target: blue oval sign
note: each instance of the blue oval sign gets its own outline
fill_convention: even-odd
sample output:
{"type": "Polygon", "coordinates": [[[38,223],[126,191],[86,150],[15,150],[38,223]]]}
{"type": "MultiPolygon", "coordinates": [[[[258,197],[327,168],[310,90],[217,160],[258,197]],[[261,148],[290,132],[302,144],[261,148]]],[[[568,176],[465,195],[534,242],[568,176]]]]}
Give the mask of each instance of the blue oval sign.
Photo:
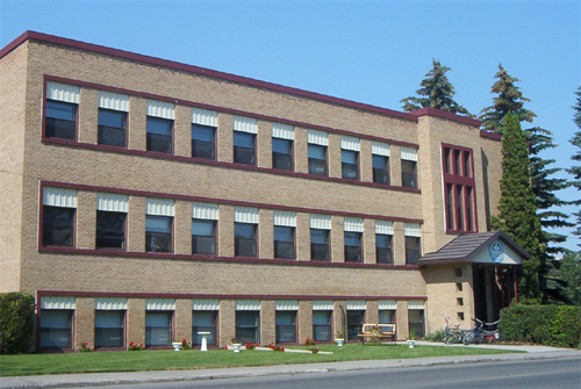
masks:
{"type": "Polygon", "coordinates": [[[493,262],[498,263],[502,262],[504,255],[504,247],[502,242],[498,240],[497,240],[489,244],[489,254],[493,262]]]}

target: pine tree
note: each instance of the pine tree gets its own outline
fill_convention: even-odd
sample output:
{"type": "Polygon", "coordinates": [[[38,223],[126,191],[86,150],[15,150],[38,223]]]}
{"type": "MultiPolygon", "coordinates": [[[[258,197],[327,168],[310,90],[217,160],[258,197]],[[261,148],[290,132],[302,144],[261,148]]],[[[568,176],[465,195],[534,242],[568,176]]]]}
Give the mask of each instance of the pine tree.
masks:
{"type": "Polygon", "coordinates": [[[493,100],[493,105],[485,108],[481,112],[479,116],[484,131],[502,134],[503,129],[502,120],[509,112],[515,114],[521,122],[525,121],[531,123],[536,116],[534,113],[524,108],[524,103],[531,100],[523,96],[518,87],[514,86],[520,79],[510,76],[506,70],[499,64],[499,69],[495,76],[497,80],[493,85],[490,92],[498,95],[493,100]]]}
{"type": "Polygon", "coordinates": [[[528,252],[532,256],[523,262],[523,273],[519,283],[520,294],[524,299],[535,300],[540,299],[539,278],[539,272],[544,252],[542,240],[540,221],[536,213],[537,209],[534,194],[531,187],[531,181],[529,156],[525,136],[520,127],[519,119],[510,112],[503,120],[502,156],[503,154],[502,167],[503,171],[500,183],[501,193],[499,204],[499,215],[493,219],[493,227],[505,232],[528,252]]]}
{"type": "MultiPolygon", "coordinates": [[[[574,121],[580,130],[576,132],[570,142],[570,143],[578,148],[577,152],[570,158],[579,164],[571,167],[568,171],[574,177],[574,181],[572,181],[572,186],[576,188],[578,192],[581,191],[581,87],[579,87],[576,93],[577,97],[576,105],[573,107],[575,111],[574,121]]],[[[577,220],[577,226],[573,234],[581,238],[581,209],[574,214],[577,220]]],[[[576,205],[581,205],[580,195],[577,200],[573,202],[576,205]]],[[[581,243],[577,244],[581,247],[581,243]]]]}
{"type": "Polygon", "coordinates": [[[438,60],[432,59],[433,68],[426,74],[426,78],[420,82],[421,88],[416,91],[419,97],[407,97],[401,100],[403,104],[403,109],[408,112],[422,108],[428,107],[450,112],[456,114],[461,114],[473,116],[468,110],[452,99],[455,94],[455,89],[448,79],[446,75],[450,68],[442,65],[438,60]]]}

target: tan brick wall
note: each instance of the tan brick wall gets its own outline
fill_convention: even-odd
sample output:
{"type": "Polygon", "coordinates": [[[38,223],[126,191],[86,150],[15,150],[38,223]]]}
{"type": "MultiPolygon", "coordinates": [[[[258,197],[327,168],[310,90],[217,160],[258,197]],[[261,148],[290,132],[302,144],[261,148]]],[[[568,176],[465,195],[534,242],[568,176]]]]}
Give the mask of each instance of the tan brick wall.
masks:
{"type": "Polygon", "coordinates": [[[126,331],[127,337],[126,341],[127,345],[131,342],[145,345],[146,341],[145,324],[146,326],[145,315],[145,299],[129,299],[128,302],[126,317],[126,323],[127,327],[126,331]]]}
{"type": "Polygon", "coordinates": [[[297,320],[297,341],[299,344],[303,344],[307,337],[313,339],[313,326],[312,301],[306,301],[302,300],[304,301],[299,301],[299,310],[297,320]]]}
{"type": "Polygon", "coordinates": [[[88,347],[94,347],[94,340],[95,302],[94,298],[76,298],[76,307],[74,315],[75,317],[75,323],[74,328],[76,332],[73,338],[74,345],[74,349],[78,350],[83,342],[88,342],[88,347]]]}
{"type": "Polygon", "coordinates": [[[174,339],[176,341],[181,341],[186,338],[188,342],[192,342],[192,304],[191,300],[187,299],[176,299],[176,306],[174,322],[175,322],[174,339]]]}
{"type": "Polygon", "coordinates": [[[265,344],[276,343],[275,322],[276,311],[275,308],[275,301],[269,300],[271,301],[263,301],[261,305],[260,318],[260,343],[265,344]]]}

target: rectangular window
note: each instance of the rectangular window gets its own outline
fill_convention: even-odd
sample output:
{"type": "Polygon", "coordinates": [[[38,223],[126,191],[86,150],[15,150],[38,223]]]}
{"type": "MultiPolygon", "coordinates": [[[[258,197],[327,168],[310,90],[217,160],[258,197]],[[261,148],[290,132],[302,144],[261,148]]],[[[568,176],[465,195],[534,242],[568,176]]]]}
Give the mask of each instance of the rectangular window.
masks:
{"type": "Polygon", "coordinates": [[[173,218],[168,216],[162,216],[146,215],[146,252],[173,252],[172,226],[173,222],[173,218]]]}
{"type": "Polygon", "coordinates": [[[416,336],[420,338],[424,337],[425,333],[424,314],[424,309],[408,309],[408,315],[409,331],[410,333],[414,332],[416,336]]]}
{"type": "Polygon", "coordinates": [[[126,112],[99,108],[98,119],[98,143],[101,145],[108,145],[122,147],[126,147],[126,130],[127,114],[126,112]]]}
{"type": "Polygon", "coordinates": [[[421,241],[419,237],[409,236],[405,236],[405,246],[406,260],[406,264],[411,265],[417,265],[421,256],[421,247],[420,245],[421,241]]]}
{"type": "Polygon", "coordinates": [[[191,129],[191,153],[192,157],[214,160],[216,159],[215,146],[215,142],[216,128],[214,127],[206,126],[198,124],[192,124],[191,129]]]}
{"type": "Polygon", "coordinates": [[[359,179],[359,152],[351,150],[346,150],[342,149],[342,178],[357,180],[359,179]]]}
{"type": "Polygon", "coordinates": [[[327,342],[332,340],[331,335],[331,327],[332,311],[328,310],[317,310],[313,312],[313,340],[318,341],[327,342]]]}
{"type": "Polygon", "coordinates": [[[235,225],[235,256],[250,257],[257,257],[257,225],[248,223],[240,223],[236,222],[235,225]]]}
{"type": "Polygon", "coordinates": [[[347,310],[347,340],[353,341],[358,339],[358,335],[364,323],[365,314],[365,310],[347,310]]]}
{"type": "Polygon", "coordinates": [[[47,99],[46,102],[46,122],[45,135],[48,137],[71,140],[76,140],[77,116],[77,104],[47,99]]]}
{"type": "Polygon", "coordinates": [[[402,185],[406,187],[417,188],[417,174],[416,170],[417,168],[417,164],[415,161],[405,160],[401,160],[402,176],[402,185]]]}
{"type": "Polygon", "coordinates": [[[124,332],[125,310],[95,310],[95,348],[104,347],[124,347],[124,332]]]}
{"type": "Polygon", "coordinates": [[[273,168],[277,169],[288,170],[293,170],[293,141],[288,139],[274,138],[273,136],[272,141],[272,160],[273,168]]]}
{"type": "Polygon", "coordinates": [[[73,245],[74,232],[75,208],[68,208],[43,205],[43,246],[61,246],[72,247],[73,245]]]}
{"type": "Polygon", "coordinates": [[[378,183],[385,184],[389,185],[390,181],[389,176],[389,157],[385,156],[377,155],[372,155],[373,171],[373,182],[378,183]]]}
{"type": "Polygon", "coordinates": [[[146,311],[146,346],[170,346],[172,342],[172,327],[173,311],[146,311]]]}
{"type": "Polygon", "coordinates": [[[101,248],[124,249],[125,245],[126,213],[116,212],[101,211],[97,210],[97,226],[96,247],[101,248]]]}
{"type": "Polygon", "coordinates": [[[234,162],[239,163],[251,165],[256,165],[256,152],[255,148],[256,136],[257,135],[245,132],[234,131],[234,162]]]}
{"type": "Polygon", "coordinates": [[[327,261],[330,259],[329,244],[329,230],[310,228],[311,250],[311,260],[323,261],[327,261]]]}
{"type": "Polygon", "coordinates": [[[173,153],[173,120],[165,119],[157,117],[147,116],[147,151],[152,151],[156,152],[169,153],[173,153]]]}
{"type": "Polygon", "coordinates": [[[193,311],[192,318],[192,337],[194,345],[199,345],[202,343],[202,339],[203,335],[198,334],[201,332],[207,332],[211,335],[205,335],[208,345],[217,345],[217,319],[218,311],[193,311]]]}
{"type": "Polygon", "coordinates": [[[40,328],[40,347],[64,350],[70,350],[72,347],[72,326],[73,310],[58,310],[48,309],[41,311],[40,328]]]}
{"type": "Polygon", "coordinates": [[[395,319],[396,310],[388,309],[384,309],[386,310],[379,310],[379,323],[384,324],[392,324],[396,323],[396,317],[395,319]]]}
{"type": "Polygon", "coordinates": [[[260,343],[260,327],[259,325],[260,319],[260,311],[236,311],[236,338],[240,340],[245,343],[250,342],[260,343]]]}
{"type": "Polygon", "coordinates": [[[296,343],[296,311],[276,311],[276,320],[275,318],[276,326],[276,343],[296,343]]]}
{"type": "Polygon", "coordinates": [[[216,220],[208,220],[192,219],[192,254],[216,254],[216,220]]]}
{"type": "Polygon", "coordinates": [[[344,256],[345,262],[363,262],[362,237],[362,233],[358,232],[352,232],[344,231],[344,256]]]}
{"type": "Polygon", "coordinates": [[[295,234],[295,228],[291,227],[279,226],[274,226],[274,246],[275,258],[288,259],[295,259],[295,244],[294,240],[295,234]]]}
{"type": "Polygon", "coordinates": [[[325,177],[328,173],[327,168],[327,146],[325,146],[314,144],[308,144],[308,156],[309,174],[325,175],[325,177]]]}
{"type": "Polygon", "coordinates": [[[384,264],[393,264],[393,253],[392,242],[393,236],[391,235],[380,234],[376,234],[376,262],[384,264]]]}
{"type": "Polygon", "coordinates": [[[443,145],[444,175],[446,226],[447,232],[455,233],[470,232],[477,232],[477,225],[474,195],[475,181],[472,172],[472,150],[458,146],[448,145],[443,145]]]}
{"type": "Polygon", "coordinates": [[[456,185],[456,195],[455,199],[456,211],[456,226],[457,226],[459,230],[463,231],[465,230],[464,225],[464,204],[462,191],[463,187],[458,185],[457,187],[456,185]]]}

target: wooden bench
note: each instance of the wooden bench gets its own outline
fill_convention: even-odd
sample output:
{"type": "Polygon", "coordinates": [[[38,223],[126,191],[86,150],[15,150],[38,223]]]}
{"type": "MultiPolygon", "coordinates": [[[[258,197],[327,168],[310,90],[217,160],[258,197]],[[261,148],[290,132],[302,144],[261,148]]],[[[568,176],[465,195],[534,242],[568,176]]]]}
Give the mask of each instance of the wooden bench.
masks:
{"type": "Polygon", "coordinates": [[[371,343],[381,343],[382,341],[391,340],[395,345],[396,337],[396,324],[379,324],[367,323],[363,325],[361,331],[358,335],[359,341],[364,345],[366,342],[371,343]]]}

